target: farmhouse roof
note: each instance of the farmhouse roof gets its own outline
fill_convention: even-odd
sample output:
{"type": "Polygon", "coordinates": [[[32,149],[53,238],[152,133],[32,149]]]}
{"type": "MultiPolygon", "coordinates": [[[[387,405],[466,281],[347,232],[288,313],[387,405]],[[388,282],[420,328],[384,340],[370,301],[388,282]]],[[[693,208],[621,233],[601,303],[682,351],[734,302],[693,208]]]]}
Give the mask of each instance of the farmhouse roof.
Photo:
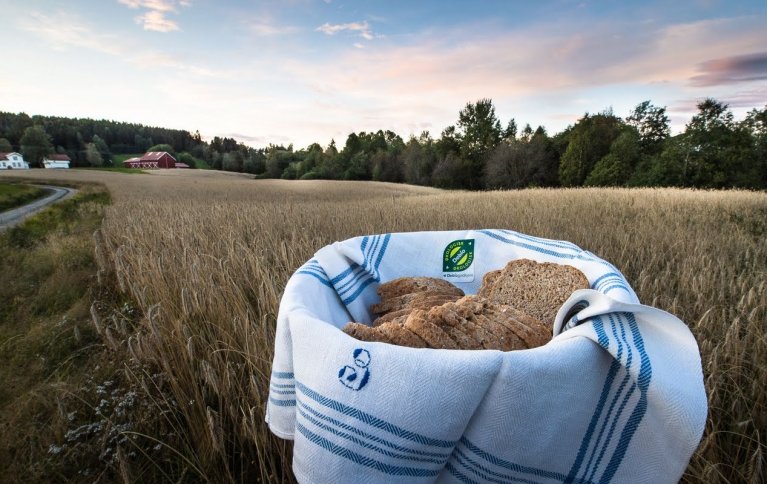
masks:
{"type": "Polygon", "coordinates": [[[9,156],[14,154],[18,154],[19,153],[13,152],[4,153],[6,152],[0,152],[0,160],[5,160],[10,159],[9,156]]]}
{"type": "Polygon", "coordinates": [[[147,152],[141,157],[141,161],[156,161],[160,160],[163,156],[167,154],[169,156],[175,161],[175,159],[173,156],[166,152],[147,152]]]}
{"type": "Polygon", "coordinates": [[[71,161],[70,157],[68,155],[64,154],[50,154],[46,156],[46,159],[53,161],[71,161]]]}

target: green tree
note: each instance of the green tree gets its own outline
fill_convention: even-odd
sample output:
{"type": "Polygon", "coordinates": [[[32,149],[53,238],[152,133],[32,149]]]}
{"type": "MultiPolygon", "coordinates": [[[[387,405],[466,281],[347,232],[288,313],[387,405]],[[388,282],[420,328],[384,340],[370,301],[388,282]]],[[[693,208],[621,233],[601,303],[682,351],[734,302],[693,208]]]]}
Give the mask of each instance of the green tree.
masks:
{"type": "Polygon", "coordinates": [[[451,189],[466,188],[465,180],[468,178],[472,168],[468,162],[455,153],[449,153],[446,157],[437,163],[432,174],[432,185],[440,188],[451,189]]]}
{"type": "Polygon", "coordinates": [[[517,124],[514,118],[511,118],[507,126],[502,135],[504,140],[508,141],[512,141],[516,139],[518,129],[517,124]]]}
{"type": "Polygon", "coordinates": [[[101,154],[97,147],[94,143],[88,143],[86,146],[86,160],[90,166],[97,167],[103,166],[104,162],[101,154]]]}
{"type": "Polygon", "coordinates": [[[670,122],[666,112],[666,108],[652,105],[648,100],[637,105],[632,112],[626,119],[626,124],[635,128],[639,135],[639,142],[643,154],[650,155],[656,154],[661,151],[663,142],[670,136],[670,122]]]}
{"type": "Polygon", "coordinates": [[[243,159],[242,154],[238,151],[233,151],[224,154],[222,160],[222,168],[224,171],[241,172],[243,167],[243,159]]]}
{"type": "Polygon", "coordinates": [[[406,183],[427,186],[431,184],[432,173],[437,163],[438,152],[436,144],[428,132],[423,132],[419,138],[411,137],[400,154],[400,158],[403,169],[403,173],[406,183]]]}
{"type": "Polygon", "coordinates": [[[753,153],[750,149],[750,137],[747,129],[734,123],[732,112],[728,109],[728,105],[711,98],[709,98],[698,104],[698,112],[687,126],[684,135],[684,141],[688,150],[684,159],[684,184],[697,187],[718,188],[729,186],[744,187],[756,187],[760,178],[758,167],[753,158],[753,153]]]}
{"type": "Polygon", "coordinates": [[[552,142],[543,128],[540,127],[528,137],[522,137],[510,141],[504,140],[494,151],[488,159],[485,169],[485,185],[489,188],[524,188],[530,186],[553,186],[557,184],[558,178],[557,172],[558,164],[558,157],[552,142]]]}
{"type": "Polygon", "coordinates": [[[485,160],[500,142],[502,133],[501,125],[495,113],[495,109],[490,99],[482,99],[474,103],[468,103],[459,114],[458,126],[460,134],[460,153],[462,158],[468,162],[469,169],[463,184],[466,188],[477,189],[482,188],[483,173],[485,160]]]}
{"type": "Polygon", "coordinates": [[[20,140],[21,152],[26,161],[33,165],[42,166],[42,159],[47,155],[53,152],[53,147],[50,136],[45,131],[42,126],[37,125],[26,128],[23,135],[20,140]]]}
{"type": "Polygon", "coordinates": [[[562,156],[559,168],[559,176],[561,184],[565,186],[581,186],[584,182],[598,161],[608,153],[612,144],[620,134],[624,125],[620,118],[614,116],[611,110],[595,115],[587,114],[577,122],[570,132],[567,148],[562,156]]]}
{"type": "Polygon", "coordinates": [[[0,138],[0,152],[5,153],[12,152],[13,148],[10,142],[5,138],[0,138]]]}
{"type": "Polygon", "coordinates": [[[98,135],[93,135],[92,142],[100,154],[104,164],[111,165],[111,159],[112,159],[110,150],[105,141],[98,135]]]}
{"type": "Polygon", "coordinates": [[[749,112],[744,120],[741,124],[742,128],[750,134],[754,161],[756,167],[759,188],[767,188],[767,105],[762,110],[754,109],[749,112]]]}
{"type": "Polygon", "coordinates": [[[640,157],[640,134],[635,128],[627,126],[611,146],[609,153],[598,161],[584,182],[588,186],[622,186],[627,184],[640,157]]]}

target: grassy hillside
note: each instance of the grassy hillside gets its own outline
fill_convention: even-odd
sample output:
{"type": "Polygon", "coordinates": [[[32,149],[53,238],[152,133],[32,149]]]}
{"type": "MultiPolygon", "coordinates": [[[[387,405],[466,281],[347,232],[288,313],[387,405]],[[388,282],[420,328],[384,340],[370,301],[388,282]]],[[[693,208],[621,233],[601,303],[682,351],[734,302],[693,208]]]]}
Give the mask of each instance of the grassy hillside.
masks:
{"type": "Polygon", "coordinates": [[[0,183],[0,212],[14,208],[28,203],[42,197],[46,194],[46,190],[41,188],[22,184],[0,183]]]}
{"type": "MultiPolygon", "coordinates": [[[[117,173],[63,173],[56,176],[103,180],[115,199],[95,239],[100,287],[115,295],[96,305],[93,317],[102,342],[131,367],[119,378],[120,391],[105,412],[112,412],[127,391],[135,393],[134,414],[148,420],[150,433],[122,430],[127,440],[109,448],[116,456],[100,460],[105,475],[142,475],[146,479],[187,479],[290,481],[290,444],[271,436],[263,420],[273,348],[274,327],[280,295],[290,274],[324,245],[358,235],[400,231],[505,228],[543,237],[569,240],[614,263],[624,273],[642,301],[674,313],[690,326],[701,348],[710,413],[703,441],[688,467],[685,482],[760,482],[764,475],[767,434],[767,339],[764,334],[767,306],[764,268],[767,264],[767,193],[658,190],[589,189],[470,193],[366,182],[267,181],[211,172],[178,171],[131,178],[117,173]]],[[[95,446],[108,440],[112,427],[49,444],[95,446]]],[[[80,411],[76,405],[64,404],[62,412],[80,411]]],[[[77,420],[69,431],[89,422],[77,420]]]]}

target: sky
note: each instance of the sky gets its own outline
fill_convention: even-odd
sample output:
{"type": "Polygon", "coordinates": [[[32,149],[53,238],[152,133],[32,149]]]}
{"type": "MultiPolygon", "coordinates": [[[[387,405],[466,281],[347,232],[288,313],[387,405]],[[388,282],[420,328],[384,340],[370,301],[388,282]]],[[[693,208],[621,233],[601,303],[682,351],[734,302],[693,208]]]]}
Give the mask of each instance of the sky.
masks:
{"type": "Polygon", "coordinates": [[[767,0],[638,1],[383,0],[0,0],[2,71],[0,75],[0,111],[124,121],[200,132],[205,139],[227,135],[254,147],[292,143],[299,149],[316,141],[325,147],[333,138],[341,146],[350,132],[392,130],[405,139],[426,130],[435,138],[456,120],[465,104],[490,97],[503,126],[513,117],[519,125],[543,126],[553,135],[585,115],[609,109],[623,118],[644,99],[668,108],[673,132],[680,132],[696,111],[696,104],[709,96],[729,104],[738,120],[749,110],[767,106],[767,0]]]}

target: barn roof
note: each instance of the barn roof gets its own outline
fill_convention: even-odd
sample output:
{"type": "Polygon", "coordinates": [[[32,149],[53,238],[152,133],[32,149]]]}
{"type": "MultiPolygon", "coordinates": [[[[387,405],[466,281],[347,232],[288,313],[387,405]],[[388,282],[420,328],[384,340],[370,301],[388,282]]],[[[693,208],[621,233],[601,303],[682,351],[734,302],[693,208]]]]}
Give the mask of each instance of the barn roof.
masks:
{"type": "Polygon", "coordinates": [[[175,161],[175,159],[173,156],[166,152],[147,152],[141,157],[141,161],[157,161],[161,159],[164,155],[167,155],[175,161]]]}
{"type": "Polygon", "coordinates": [[[123,163],[130,162],[136,162],[141,161],[141,158],[137,157],[132,157],[134,158],[125,159],[123,163]]]}
{"type": "Polygon", "coordinates": [[[46,159],[53,161],[71,161],[70,157],[68,155],[64,154],[50,154],[46,156],[46,159]]]}
{"type": "Polygon", "coordinates": [[[175,168],[189,168],[189,165],[185,163],[180,162],[176,162],[175,164],[175,168]]]}

